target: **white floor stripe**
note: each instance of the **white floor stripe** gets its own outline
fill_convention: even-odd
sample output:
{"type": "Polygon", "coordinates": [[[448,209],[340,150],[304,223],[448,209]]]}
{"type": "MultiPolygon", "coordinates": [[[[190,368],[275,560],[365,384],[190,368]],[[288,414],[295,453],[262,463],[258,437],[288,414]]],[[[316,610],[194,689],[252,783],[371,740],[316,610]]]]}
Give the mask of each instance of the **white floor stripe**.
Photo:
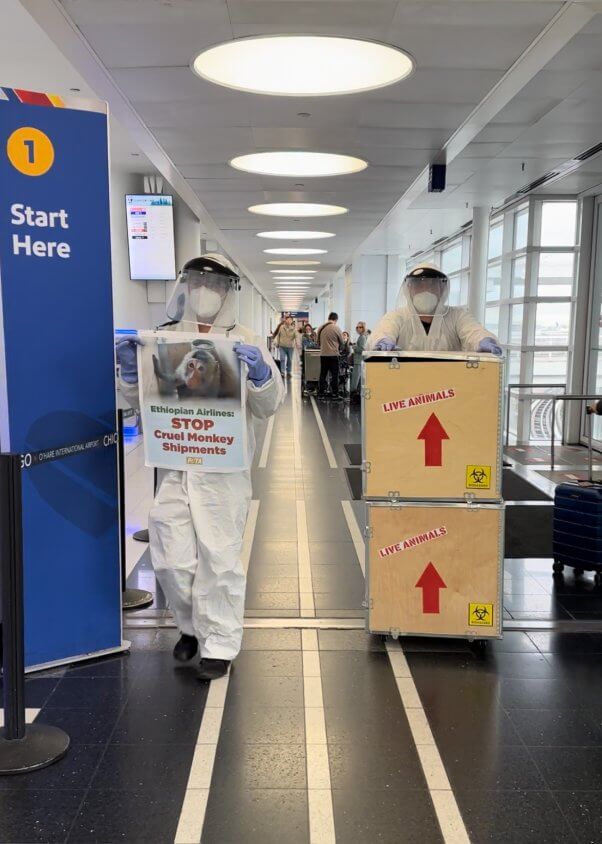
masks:
{"type": "Polygon", "coordinates": [[[297,529],[297,543],[300,613],[300,617],[315,618],[315,609],[308,532],[305,500],[296,500],[297,529]]]}
{"type": "Polygon", "coordinates": [[[310,844],[332,844],[336,843],[329,762],[321,678],[320,658],[316,630],[302,630],[302,641],[304,696],[306,735],[305,741],[309,812],[310,844]]]}
{"type": "Polygon", "coordinates": [[[338,468],[335,456],[332,448],[323,422],[317,405],[315,400],[312,395],[311,402],[316,420],[321,436],[326,455],[331,469],[336,469],[338,468]]]}
{"type": "MultiPolygon", "coordinates": [[[[26,724],[32,723],[40,712],[40,708],[26,708],[25,713],[25,720],[26,724]]],[[[0,708],[0,729],[4,728],[4,710],[0,708]]]]}
{"type": "Polygon", "coordinates": [[[301,450],[301,414],[299,390],[298,385],[296,384],[290,386],[291,393],[293,425],[293,456],[294,460],[293,464],[295,472],[295,477],[299,477],[303,470],[301,450]]]}
{"type": "Polygon", "coordinates": [[[470,844],[470,839],[463,821],[444,766],[403,651],[398,643],[391,641],[386,641],[386,648],[417,751],[445,844],[470,844]]]}
{"type": "MultiPolygon", "coordinates": [[[[386,647],[391,667],[408,720],[410,728],[445,844],[470,844],[470,840],[424,710],[406,658],[399,643],[387,640],[386,647]]],[[[343,507],[360,565],[364,572],[364,543],[358,541],[361,535],[356,518],[350,503],[342,501],[343,507]]]]}
{"type": "Polygon", "coordinates": [[[267,466],[275,419],[275,415],[272,415],[269,419],[267,426],[260,459],[257,467],[264,470],[267,466]]]}
{"type": "Polygon", "coordinates": [[[345,500],[341,502],[343,510],[348,526],[356,552],[359,564],[365,577],[365,546],[363,537],[359,527],[350,501],[345,500]]]}
{"type": "MultiPolygon", "coordinates": [[[[198,844],[201,839],[223,714],[229,681],[229,674],[222,678],[211,682],[196,745],[177,830],[173,844],[198,844]]],[[[244,534],[241,558],[245,572],[248,570],[258,515],[260,501],[253,499],[251,503],[244,534]]]]}

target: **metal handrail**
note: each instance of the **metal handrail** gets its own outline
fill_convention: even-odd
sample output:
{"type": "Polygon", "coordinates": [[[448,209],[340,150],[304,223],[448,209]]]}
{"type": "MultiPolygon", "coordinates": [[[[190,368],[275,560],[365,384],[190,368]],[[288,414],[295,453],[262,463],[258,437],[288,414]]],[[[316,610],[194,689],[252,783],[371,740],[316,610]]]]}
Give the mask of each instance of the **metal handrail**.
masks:
{"type": "MultiPolygon", "coordinates": [[[[505,445],[509,447],[510,423],[510,407],[511,391],[515,389],[538,388],[536,389],[549,388],[562,388],[566,391],[566,383],[548,383],[544,384],[530,383],[514,383],[507,385],[507,396],[506,419],[506,432],[505,445]]],[[[522,396],[526,398],[534,397],[540,394],[535,394],[532,396],[522,396]]]]}
{"type": "MultiPolygon", "coordinates": [[[[565,401],[581,401],[600,400],[600,394],[565,394],[560,395],[552,394],[552,430],[550,471],[554,471],[555,459],[555,423],[556,401],[560,400],[565,401]]],[[[591,452],[591,430],[590,432],[590,454],[591,452]]]]}

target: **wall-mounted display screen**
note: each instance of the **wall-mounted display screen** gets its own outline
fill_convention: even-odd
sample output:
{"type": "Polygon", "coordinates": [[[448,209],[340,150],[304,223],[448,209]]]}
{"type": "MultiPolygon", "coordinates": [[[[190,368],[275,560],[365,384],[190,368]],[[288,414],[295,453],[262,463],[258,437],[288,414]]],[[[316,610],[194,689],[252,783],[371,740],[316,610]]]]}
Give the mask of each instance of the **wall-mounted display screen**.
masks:
{"type": "Polygon", "coordinates": [[[126,209],[130,270],[130,279],[135,280],[174,280],[176,276],[173,210],[173,197],[166,195],[126,195],[126,209]]]}

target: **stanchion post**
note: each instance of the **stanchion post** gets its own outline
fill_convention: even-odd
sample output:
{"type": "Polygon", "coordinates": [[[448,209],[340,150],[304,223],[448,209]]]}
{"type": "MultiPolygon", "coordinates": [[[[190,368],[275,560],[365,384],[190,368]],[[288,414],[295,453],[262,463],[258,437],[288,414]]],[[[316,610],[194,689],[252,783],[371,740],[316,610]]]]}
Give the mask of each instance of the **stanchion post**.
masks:
{"type": "Polygon", "coordinates": [[[120,541],[121,572],[122,584],[122,610],[133,610],[142,609],[152,605],[154,598],[150,591],[126,587],[127,572],[126,567],[126,529],[125,496],[125,450],[124,439],[123,410],[118,409],[118,479],[119,501],[120,541]]]}
{"type": "Polygon", "coordinates": [[[24,631],[23,608],[23,564],[21,474],[20,455],[0,455],[0,548],[3,637],[3,686],[5,727],[4,732],[6,740],[22,739],[25,734],[24,673],[24,648],[23,641],[24,631]]]}
{"type": "Polygon", "coordinates": [[[2,603],[4,730],[0,738],[0,775],[20,774],[46,767],[64,756],[69,748],[70,740],[68,735],[60,729],[44,724],[25,725],[24,639],[22,500],[21,456],[14,454],[0,454],[0,570],[2,603]]]}

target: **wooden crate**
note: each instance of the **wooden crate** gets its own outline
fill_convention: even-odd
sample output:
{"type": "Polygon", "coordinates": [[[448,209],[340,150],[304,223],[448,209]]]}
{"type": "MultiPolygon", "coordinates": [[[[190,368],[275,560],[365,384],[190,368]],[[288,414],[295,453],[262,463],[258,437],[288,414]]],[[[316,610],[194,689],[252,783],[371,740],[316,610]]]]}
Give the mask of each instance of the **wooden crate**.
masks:
{"type": "Polygon", "coordinates": [[[368,586],[368,607],[367,627],[370,632],[406,635],[429,635],[474,638],[500,638],[502,629],[502,593],[504,504],[404,503],[367,502],[367,520],[366,567],[368,586]]]}
{"type": "Polygon", "coordinates": [[[435,499],[465,500],[472,497],[482,500],[501,500],[501,450],[503,379],[503,360],[491,355],[473,355],[453,353],[413,353],[395,352],[391,361],[391,353],[372,353],[364,359],[362,417],[364,476],[363,491],[365,498],[435,499]]]}

